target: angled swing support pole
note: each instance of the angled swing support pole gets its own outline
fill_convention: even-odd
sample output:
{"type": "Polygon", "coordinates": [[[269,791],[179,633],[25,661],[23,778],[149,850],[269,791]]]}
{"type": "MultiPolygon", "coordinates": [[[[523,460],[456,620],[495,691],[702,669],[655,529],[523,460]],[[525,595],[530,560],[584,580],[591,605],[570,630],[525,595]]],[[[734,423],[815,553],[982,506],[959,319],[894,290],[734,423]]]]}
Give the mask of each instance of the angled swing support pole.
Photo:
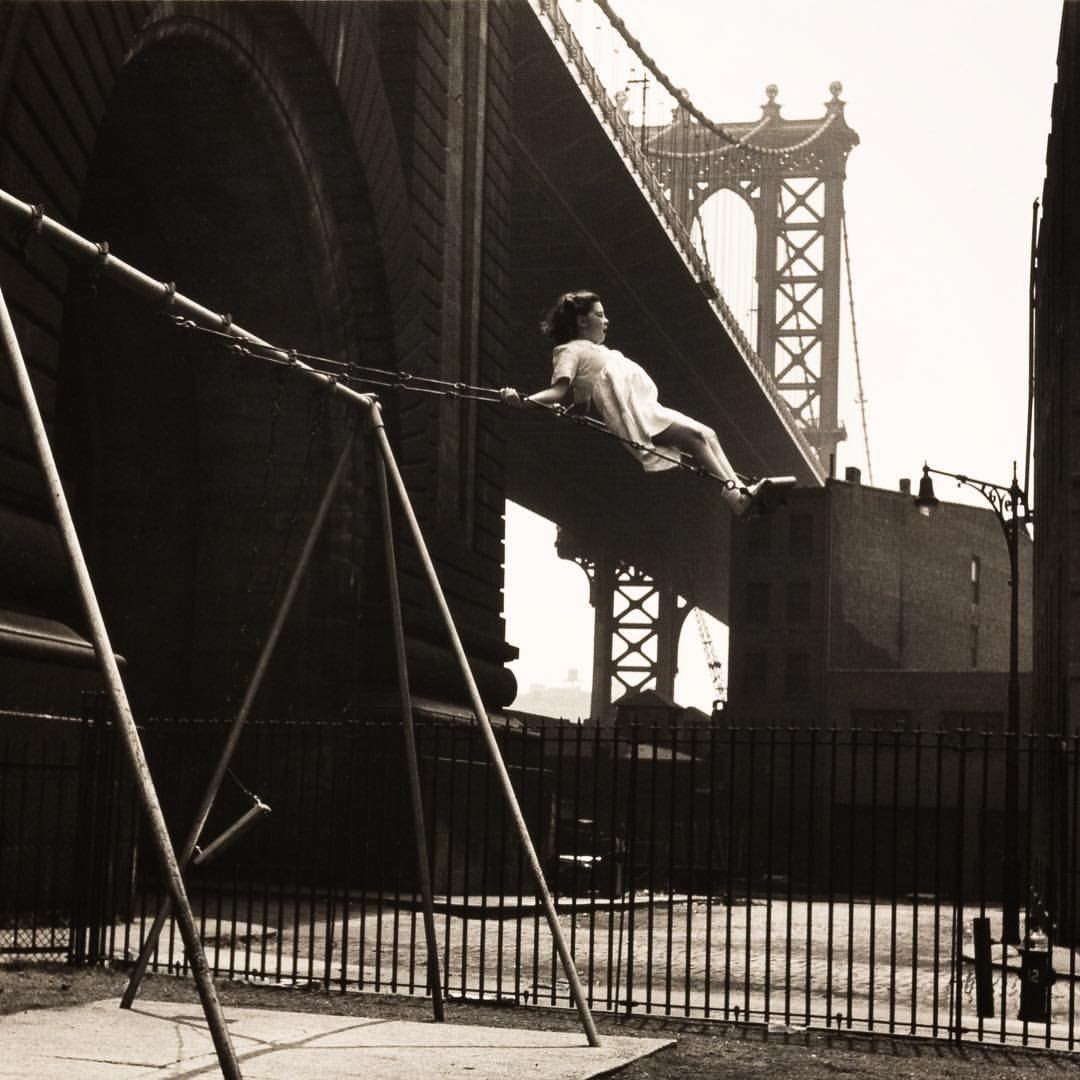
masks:
{"type": "MultiPolygon", "coordinates": [[[[193,823],[176,857],[182,871],[191,861],[228,769],[257,694],[261,687],[285,623],[293,605],[351,455],[355,437],[355,426],[349,433],[310,526],[300,553],[265,640],[242,701],[194,819],[193,823]]],[[[144,941],[120,1003],[122,1008],[131,1008],[171,908],[171,895],[165,895],[144,941]]]]}
{"type": "Polygon", "coordinates": [[[159,856],[177,913],[181,934],[223,1075],[229,1080],[242,1076],[216,993],[179,868],[133,716],[63,487],[45,426],[2,290],[0,290],[0,335],[42,470],[64,547],[74,575],[90,633],[115,718],[127,752],[155,848],[159,856]]]}
{"type": "MultiPolygon", "coordinates": [[[[414,841],[418,878],[421,893],[426,944],[428,981],[435,1020],[441,1022],[445,1018],[434,916],[434,908],[422,794],[402,612],[394,543],[392,513],[384,461],[380,457],[376,460],[383,525],[383,530],[401,707],[401,715],[414,827],[414,841]]],[[[368,417],[381,419],[378,405],[373,403],[368,417]]]]}
{"type": "Polygon", "coordinates": [[[574,961],[558,921],[556,909],[511,780],[474,678],[464,649],[408,493],[388,440],[378,404],[371,404],[371,422],[378,449],[406,520],[466,685],[470,700],[531,871],[579,1016],[590,1046],[599,1046],[599,1038],[574,961]]]}

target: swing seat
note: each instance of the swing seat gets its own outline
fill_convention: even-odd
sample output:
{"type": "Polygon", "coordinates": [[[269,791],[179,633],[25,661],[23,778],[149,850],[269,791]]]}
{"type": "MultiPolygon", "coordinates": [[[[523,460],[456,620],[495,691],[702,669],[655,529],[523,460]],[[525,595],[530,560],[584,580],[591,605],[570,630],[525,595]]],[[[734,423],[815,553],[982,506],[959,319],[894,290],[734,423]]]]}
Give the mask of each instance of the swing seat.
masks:
{"type": "Polygon", "coordinates": [[[194,866],[202,865],[219,855],[236,841],[262,818],[271,812],[271,808],[256,797],[252,806],[235,822],[225,830],[205,848],[196,847],[191,861],[194,866]]]}

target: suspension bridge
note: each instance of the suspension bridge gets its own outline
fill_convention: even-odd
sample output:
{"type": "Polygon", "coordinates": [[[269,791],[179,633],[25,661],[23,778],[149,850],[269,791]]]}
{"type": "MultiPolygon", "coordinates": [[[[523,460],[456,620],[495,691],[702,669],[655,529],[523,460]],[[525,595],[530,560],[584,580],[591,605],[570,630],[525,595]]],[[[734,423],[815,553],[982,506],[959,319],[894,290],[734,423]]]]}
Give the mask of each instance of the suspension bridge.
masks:
{"type": "MultiPolygon", "coordinates": [[[[59,712],[85,686],[104,623],[123,658],[125,732],[137,748],[136,716],[265,719],[302,731],[305,721],[385,720],[388,710],[480,721],[493,762],[501,759],[485,705],[507,706],[515,695],[502,610],[504,509],[508,497],[558,523],[560,552],[589,574],[596,617],[593,717],[607,716],[616,687],[671,689],[679,625],[693,607],[727,619],[732,514],[692,469],[650,477],[613,441],[537,409],[512,414],[498,403],[498,386],[544,386],[551,360],[535,324],[554,296],[572,287],[597,289],[612,319],[611,341],[645,363],[667,402],[714,427],[741,475],[793,475],[806,487],[824,484],[845,431],[838,404],[846,162],[859,137],[846,123],[840,83],[831,84],[821,117],[786,119],[771,85],[759,117],[719,122],[698,109],[604,0],[587,6],[586,23],[620,45],[587,42],[557,0],[456,4],[104,4],[71,2],[0,6],[0,290],[14,377],[0,376],[0,708],[59,712]],[[100,612],[75,598],[51,512],[63,502],[60,480],[71,504],[64,540],[78,534],[86,551],[80,591],[101,596],[100,612]],[[56,447],[56,476],[34,467],[42,445],[56,447]]],[[[178,860],[164,861],[186,948],[200,951],[180,873],[198,847],[202,813],[178,860]]],[[[559,924],[538,861],[508,773],[499,771],[554,938],[559,924]]],[[[305,794],[349,787],[334,760],[307,755],[305,794]]],[[[198,972],[208,1018],[214,992],[201,961],[198,972]]],[[[162,851],[172,855],[161,812],[153,820],[162,851]]]]}
{"type": "MultiPolygon", "coordinates": [[[[760,117],[722,124],[707,117],[656,63],[608,4],[452,5],[449,11],[344,5],[334,16],[291,5],[149,14],[140,4],[26,4],[2,13],[9,54],[0,70],[0,185],[222,313],[233,312],[277,348],[459,386],[546,385],[550,361],[535,324],[553,295],[583,285],[600,291],[613,322],[610,341],[647,365],[666,402],[712,425],[741,474],[794,474],[801,484],[822,484],[845,432],[837,404],[846,156],[856,144],[836,82],[820,118],[787,120],[770,85],[760,117]]],[[[340,412],[257,364],[226,365],[102,283],[92,264],[72,268],[15,215],[4,237],[0,273],[55,436],[81,528],[141,705],[161,712],[212,712],[235,691],[318,485],[346,437],[340,412]]],[[[558,523],[561,549],[591,576],[599,641],[625,642],[597,673],[594,712],[606,711],[614,686],[671,688],[679,623],[692,606],[727,618],[730,513],[693,475],[643,476],[620,448],[545,415],[514,416],[474,396],[413,394],[392,379],[384,403],[410,486],[428,528],[484,692],[495,702],[513,697],[501,611],[502,501],[505,496],[558,523]],[[628,588],[651,598],[621,609],[651,625],[628,636],[617,612],[628,588]]],[[[347,708],[381,688],[390,656],[377,631],[380,588],[342,586],[380,576],[364,514],[364,450],[356,450],[339,496],[344,507],[306,592],[320,629],[289,642],[270,694],[284,709],[347,708]]],[[[60,664],[78,620],[13,403],[5,390],[0,505],[11,540],[2,553],[3,642],[12,654],[60,664]]],[[[405,591],[409,646],[431,695],[457,694],[453,665],[430,616],[405,591]]],[[[402,572],[420,579],[407,554],[402,572]]]]}
{"type": "MultiPolygon", "coordinates": [[[[518,330],[512,351],[521,382],[545,383],[547,358],[535,345],[537,299],[584,280],[602,293],[614,326],[608,337],[646,362],[670,403],[711,423],[740,471],[791,473],[804,484],[819,484],[829,473],[845,432],[838,406],[842,254],[846,249],[842,192],[846,158],[859,139],[846,123],[840,83],[832,83],[822,117],[786,120],[770,84],[759,119],[719,124],[705,115],[657,64],[607,3],[565,6],[541,2],[517,41],[514,153],[512,308],[518,330]]],[[[653,684],[671,694],[679,627],[691,605],[726,620],[729,608],[727,560],[730,517],[688,483],[653,484],[581,435],[552,442],[544,418],[534,418],[508,446],[508,496],[560,525],[560,550],[588,572],[597,614],[596,641],[614,640],[612,658],[593,680],[593,712],[602,714],[611,695],[653,684]]]]}

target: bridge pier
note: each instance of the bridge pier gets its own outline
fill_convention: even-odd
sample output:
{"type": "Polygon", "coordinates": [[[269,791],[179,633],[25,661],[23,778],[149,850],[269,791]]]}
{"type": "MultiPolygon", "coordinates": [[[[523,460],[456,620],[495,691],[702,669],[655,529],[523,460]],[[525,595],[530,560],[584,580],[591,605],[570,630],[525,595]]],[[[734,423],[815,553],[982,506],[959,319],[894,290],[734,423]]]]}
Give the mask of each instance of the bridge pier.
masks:
{"type": "Polygon", "coordinates": [[[681,625],[691,607],[670,584],[626,562],[609,552],[589,556],[576,549],[561,531],[557,546],[560,556],[576,563],[584,571],[590,582],[590,602],[594,611],[593,654],[590,706],[590,723],[597,724],[613,721],[615,703],[624,695],[651,689],[668,698],[673,698],[681,625]]]}

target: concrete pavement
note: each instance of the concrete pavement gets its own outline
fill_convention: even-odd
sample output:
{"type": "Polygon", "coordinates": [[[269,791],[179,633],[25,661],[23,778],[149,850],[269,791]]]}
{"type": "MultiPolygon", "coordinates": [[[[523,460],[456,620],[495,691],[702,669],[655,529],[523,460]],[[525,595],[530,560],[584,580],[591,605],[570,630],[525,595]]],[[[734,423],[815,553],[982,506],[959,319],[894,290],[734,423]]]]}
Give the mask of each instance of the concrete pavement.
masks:
{"type": "MultiPolygon", "coordinates": [[[[440,1080],[467,1076],[475,1080],[583,1080],[613,1072],[630,1062],[673,1044],[672,1040],[603,1035],[601,1047],[589,1048],[583,1032],[561,1032],[335,1016],[253,1008],[228,1007],[226,1017],[245,1080],[440,1080]]],[[[67,1008],[36,1010],[0,1017],[0,1078],[26,1080],[139,1080],[150,1077],[174,1080],[221,1075],[201,1007],[193,1003],[139,1001],[133,1010],[121,1010],[112,999],[67,1008]]]]}

